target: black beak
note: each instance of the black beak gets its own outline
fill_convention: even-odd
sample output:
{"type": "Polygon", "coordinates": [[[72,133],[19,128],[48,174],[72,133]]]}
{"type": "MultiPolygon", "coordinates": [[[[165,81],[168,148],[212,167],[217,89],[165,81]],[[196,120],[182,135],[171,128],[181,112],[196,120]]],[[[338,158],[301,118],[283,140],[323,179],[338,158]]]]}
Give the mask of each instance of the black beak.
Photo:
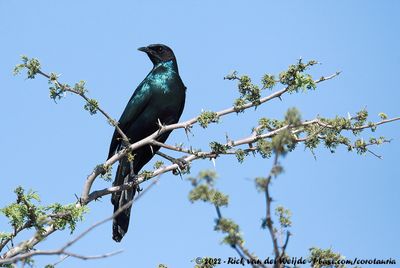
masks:
{"type": "Polygon", "coordinates": [[[149,48],[150,47],[141,47],[137,49],[140,51],[145,52],[150,59],[153,63],[154,64],[155,64],[160,61],[162,60],[160,58],[154,50],[149,48]]]}
{"type": "Polygon", "coordinates": [[[139,48],[138,49],[138,50],[143,52],[147,53],[151,50],[147,47],[141,47],[139,48]]]}

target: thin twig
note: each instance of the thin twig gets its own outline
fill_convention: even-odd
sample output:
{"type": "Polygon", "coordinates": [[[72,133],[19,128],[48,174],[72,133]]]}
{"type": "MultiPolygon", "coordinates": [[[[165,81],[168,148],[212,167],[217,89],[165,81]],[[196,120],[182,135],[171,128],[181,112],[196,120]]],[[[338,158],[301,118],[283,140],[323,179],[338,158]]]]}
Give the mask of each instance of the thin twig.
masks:
{"type": "Polygon", "coordinates": [[[279,268],[280,264],[279,266],[278,260],[280,255],[277,239],[276,234],[271,215],[271,205],[272,199],[270,195],[269,190],[270,183],[272,179],[274,170],[275,170],[278,165],[279,152],[278,154],[276,151],[275,155],[273,165],[267,178],[267,182],[265,187],[266,207],[266,225],[269,231],[273,245],[273,249],[275,257],[276,263],[274,264],[274,268],[279,268]]]}
{"type": "Polygon", "coordinates": [[[284,245],[283,244],[282,249],[279,260],[283,260],[281,259],[285,257],[286,250],[291,234],[288,230],[286,233],[286,239],[284,245]]]}
{"type": "Polygon", "coordinates": [[[6,239],[1,243],[0,244],[0,253],[4,247],[15,237],[22,231],[26,229],[28,229],[32,227],[32,223],[29,221],[22,226],[15,229],[11,236],[6,239]]]}
{"type": "MultiPolygon", "coordinates": [[[[357,130],[361,130],[378,126],[384,124],[400,120],[400,117],[396,117],[394,118],[382,120],[378,122],[355,127],[344,127],[343,130],[353,130],[351,131],[357,130]]],[[[333,129],[335,128],[334,126],[330,125],[319,120],[316,120],[317,124],[321,126],[333,129]]]]}
{"type": "MultiPolygon", "coordinates": [[[[240,257],[244,259],[246,255],[250,260],[258,261],[258,257],[252,254],[244,247],[242,243],[238,242],[240,243],[238,243],[231,245],[233,249],[237,252],[240,257]]],[[[214,205],[216,209],[217,215],[217,222],[219,222],[222,218],[222,214],[220,209],[219,206],[215,205],[214,205]]],[[[251,266],[254,268],[260,267],[264,268],[268,268],[265,265],[261,264],[253,264],[252,262],[251,266]]]]}
{"type": "MultiPolygon", "coordinates": [[[[42,70],[38,70],[38,74],[39,74],[45,77],[54,84],[63,89],[64,91],[73,93],[74,94],[81,96],[85,101],[89,102],[90,100],[84,93],[80,92],[79,92],[75,90],[69,86],[61,83],[56,79],[57,80],[49,79],[52,78],[48,74],[43,72],[42,70]]],[[[126,145],[129,145],[129,139],[120,128],[117,121],[113,119],[99,106],[95,107],[99,112],[105,116],[108,121],[108,122],[112,123],[115,128],[119,134],[122,138],[126,145]]]]}
{"type": "Polygon", "coordinates": [[[59,264],[65,260],[70,256],[68,255],[63,255],[65,256],[61,256],[60,260],[56,261],[58,262],[53,263],[53,266],[55,266],[59,264]]]}
{"type": "Polygon", "coordinates": [[[262,263],[256,263],[259,259],[258,257],[250,253],[247,248],[246,248],[241,244],[237,244],[237,245],[241,250],[243,253],[249,260],[253,260],[255,263],[251,263],[252,267],[256,268],[260,267],[263,268],[267,268],[267,266],[262,263]]]}

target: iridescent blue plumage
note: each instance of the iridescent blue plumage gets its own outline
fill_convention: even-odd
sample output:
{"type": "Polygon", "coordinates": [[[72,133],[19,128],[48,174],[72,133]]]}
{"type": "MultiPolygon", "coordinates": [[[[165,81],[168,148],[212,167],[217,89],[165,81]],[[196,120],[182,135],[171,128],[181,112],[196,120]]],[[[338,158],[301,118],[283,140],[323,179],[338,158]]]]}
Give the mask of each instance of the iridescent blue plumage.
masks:
{"type": "MultiPolygon", "coordinates": [[[[123,112],[119,121],[119,126],[129,139],[132,144],[150,135],[158,130],[158,120],[163,124],[172,124],[178,122],[184,107],[186,89],[179,75],[175,57],[171,49],[164,45],[151,45],[145,48],[140,48],[139,50],[146,52],[154,65],[153,68],[143,81],[138,86],[123,112]]],[[[132,167],[133,174],[137,174],[142,168],[154,155],[160,148],[156,146],[144,146],[134,151],[134,161],[131,163],[125,158],[120,161],[117,171],[116,177],[113,185],[117,186],[127,182],[133,181],[134,177],[130,176],[132,167]]],[[[120,241],[128,229],[130,213],[130,207],[114,219],[113,226],[113,240],[120,241]]],[[[137,189],[132,189],[121,192],[112,194],[112,202],[114,206],[114,211],[128,202],[133,199],[137,189]]],[[[110,145],[109,158],[123,147],[122,141],[117,131],[115,131],[110,145]]],[[[169,137],[170,132],[161,135],[157,141],[164,142],[169,137]]]]}
{"type": "Polygon", "coordinates": [[[160,67],[160,71],[155,72],[151,72],[147,79],[146,80],[145,86],[153,87],[162,89],[163,93],[167,93],[169,90],[168,81],[166,84],[166,80],[167,81],[173,80],[177,73],[175,70],[177,68],[173,61],[171,60],[172,61],[163,62],[158,64],[155,68],[155,69],[159,69],[160,67]]]}

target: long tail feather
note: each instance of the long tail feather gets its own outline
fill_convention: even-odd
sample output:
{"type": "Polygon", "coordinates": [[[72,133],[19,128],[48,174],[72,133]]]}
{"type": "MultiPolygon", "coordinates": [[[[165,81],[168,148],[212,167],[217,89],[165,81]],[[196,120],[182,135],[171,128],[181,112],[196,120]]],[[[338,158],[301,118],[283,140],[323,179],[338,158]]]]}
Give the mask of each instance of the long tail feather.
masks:
{"type": "MultiPolygon", "coordinates": [[[[113,219],[113,238],[116,242],[120,242],[128,230],[130,217],[131,208],[132,206],[126,207],[126,209],[113,219]]],[[[134,198],[136,191],[136,187],[121,192],[113,193],[112,196],[111,201],[114,206],[114,213],[121,207],[130,202],[134,198]]],[[[132,182],[134,180],[134,176],[130,176],[131,170],[129,162],[122,160],[119,165],[117,171],[115,180],[113,184],[114,186],[118,186],[128,182],[132,182]]]]}

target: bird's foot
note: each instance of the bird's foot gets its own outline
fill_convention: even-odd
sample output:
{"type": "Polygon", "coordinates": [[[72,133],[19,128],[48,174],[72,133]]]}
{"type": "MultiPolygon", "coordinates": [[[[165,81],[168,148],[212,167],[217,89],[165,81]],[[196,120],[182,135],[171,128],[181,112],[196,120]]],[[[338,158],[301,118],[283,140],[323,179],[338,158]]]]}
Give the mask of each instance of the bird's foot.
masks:
{"type": "Polygon", "coordinates": [[[155,153],[170,161],[171,163],[179,165],[178,166],[178,168],[173,170],[173,174],[176,175],[182,175],[182,173],[186,173],[189,169],[189,162],[187,162],[184,158],[184,157],[179,158],[175,158],[165,154],[161,152],[157,152],[155,153]]]}
{"type": "Polygon", "coordinates": [[[138,179],[136,174],[133,172],[133,168],[132,163],[131,161],[131,174],[130,172],[128,181],[123,182],[126,183],[130,181],[132,182],[132,185],[138,184],[135,186],[133,186],[135,191],[138,193],[139,193],[143,190],[137,182],[138,179]]]}
{"type": "Polygon", "coordinates": [[[133,186],[137,193],[140,194],[140,193],[143,189],[143,187],[142,189],[138,183],[137,185],[138,179],[136,175],[135,175],[133,179],[132,185],[136,185],[137,186],[133,186]]]}
{"type": "Polygon", "coordinates": [[[178,168],[173,170],[172,173],[175,175],[182,175],[182,173],[186,173],[188,171],[189,167],[189,162],[184,159],[184,157],[182,157],[174,160],[173,163],[178,165],[178,168]]]}

